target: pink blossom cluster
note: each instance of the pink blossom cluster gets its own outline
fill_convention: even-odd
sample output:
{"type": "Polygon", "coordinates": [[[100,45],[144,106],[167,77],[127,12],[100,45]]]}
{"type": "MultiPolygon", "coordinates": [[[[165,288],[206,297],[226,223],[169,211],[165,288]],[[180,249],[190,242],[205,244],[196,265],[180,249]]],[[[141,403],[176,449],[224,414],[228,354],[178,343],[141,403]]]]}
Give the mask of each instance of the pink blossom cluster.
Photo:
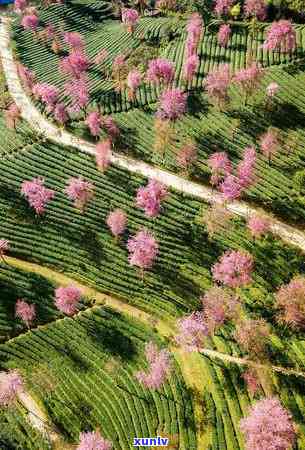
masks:
{"type": "Polygon", "coordinates": [[[55,290],[55,306],[62,312],[70,316],[74,315],[77,311],[77,306],[81,298],[82,293],[81,293],[80,289],[73,285],[65,287],[60,287],[55,290]]]}
{"type": "Polygon", "coordinates": [[[197,157],[197,148],[195,144],[191,143],[184,145],[179,151],[176,157],[176,161],[178,166],[183,169],[185,170],[189,170],[193,163],[196,161],[197,157]]]}
{"type": "Polygon", "coordinates": [[[267,10],[266,3],[264,0],[246,0],[244,6],[244,13],[246,17],[250,17],[252,16],[256,17],[260,20],[262,21],[266,19],[267,14],[267,10]]]}
{"type": "Polygon", "coordinates": [[[38,215],[42,214],[45,210],[45,208],[48,202],[53,199],[55,195],[55,191],[45,188],[44,183],[44,178],[39,177],[29,181],[23,181],[21,187],[21,193],[28,201],[31,207],[33,207],[38,215]]]}
{"type": "Polygon", "coordinates": [[[158,58],[150,61],[146,75],[147,80],[155,84],[162,84],[168,85],[174,78],[175,74],[175,70],[172,62],[164,58],[158,58]]]}
{"type": "Polygon", "coordinates": [[[214,152],[208,159],[207,163],[210,168],[212,173],[210,181],[212,185],[217,185],[226,177],[232,172],[232,165],[226,152],[214,152]]]}
{"type": "Polygon", "coordinates": [[[69,113],[77,113],[88,105],[89,99],[89,92],[87,78],[84,76],[80,78],[75,78],[65,84],[65,90],[67,95],[70,96],[71,102],[72,102],[68,109],[69,113]]]}
{"type": "Polygon", "coordinates": [[[255,395],[257,391],[258,391],[260,386],[257,375],[256,370],[252,368],[248,368],[242,375],[242,379],[243,378],[246,384],[248,389],[252,395],[255,395]]]}
{"type": "Polygon", "coordinates": [[[182,346],[183,349],[188,352],[199,351],[203,344],[204,339],[207,337],[209,332],[202,312],[197,311],[181,319],[179,319],[177,323],[178,333],[175,339],[178,345],[182,346]]]}
{"type": "Polygon", "coordinates": [[[84,40],[80,33],[76,32],[65,32],[63,36],[63,39],[66,44],[73,50],[83,50],[85,46],[84,40]]]}
{"type": "Polygon", "coordinates": [[[2,257],[3,259],[3,257],[8,250],[9,252],[10,246],[9,241],[6,239],[2,239],[4,238],[0,239],[0,257],[2,257]]]}
{"type": "Polygon", "coordinates": [[[30,304],[26,302],[22,299],[18,299],[15,306],[15,317],[19,318],[23,321],[24,321],[28,328],[29,328],[36,316],[36,311],[35,306],[34,304],[30,304]]]}
{"type": "Polygon", "coordinates": [[[122,22],[126,25],[130,27],[134,27],[138,21],[139,19],[139,14],[137,10],[129,8],[124,8],[122,11],[122,22]]]}
{"type": "Polygon", "coordinates": [[[168,120],[176,120],[180,118],[186,111],[187,104],[187,100],[188,94],[177,88],[169,89],[165,91],[161,94],[160,101],[160,105],[158,110],[156,114],[159,119],[168,120]]]}
{"type": "Polygon", "coordinates": [[[49,112],[53,111],[59,96],[59,90],[55,86],[45,83],[38,83],[33,86],[32,91],[33,94],[36,98],[41,100],[46,106],[49,112]]]}
{"type": "Polygon", "coordinates": [[[271,82],[267,87],[266,89],[266,93],[269,98],[273,98],[278,93],[279,89],[279,85],[275,82],[271,82]]]}
{"type": "Polygon", "coordinates": [[[123,234],[126,228],[127,222],[127,216],[125,212],[120,209],[116,209],[108,214],[106,221],[107,225],[111,231],[111,232],[115,237],[119,237],[122,233],[123,234]]]}
{"type": "Polygon", "coordinates": [[[110,450],[113,448],[112,443],[108,440],[104,439],[101,435],[99,431],[96,431],[92,432],[84,432],[80,433],[80,440],[79,444],[76,449],[77,450],[110,450]]]}
{"type": "Polygon", "coordinates": [[[76,208],[83,212],[86,205],[94,196],[94,187],[92,183],[88,181],[86,181],[81,177],[75,178],[71,177],[68,181],[67,187],[65,188],[65,192],[69,199],[73,201],[76,208]]]}
{"type": "Polygon", "coordinates": [[[161,202],[168,196],[168,192],[166,186],[156,180],[150,179],[146,187],[140,187],[137,192],[136,201],[136,206],[140,208],[144,209],[146,216],[151,217],[155,217],[159,214],[161,206],[161,202]]]}
{"type": "Polygon", "coordinates": [[[79,49],[75,49],[67,56],[62,59],[59,64],[59,68],[61,72],[70,76],[73,78],[81,78],[88,69],[90,65],[90,61],[83,51],[79,49]]]}
{"type": "Polygon", "coordinates": [[[241,195],[243,191],[239,178],[235,175],[229,174],[224,179],[219,186],[219,189],[223,196],[226,201],[232,201],[238,199],[241,195]]]}
{"type": "Polygon", "coordinates": [[[129,90],[129,98],[133,99],[135,97],[135,93],[141,84],[142,80],[142,75],[140,71],[136,69],[132,69],[128,74],[127,79],[127,86],[129,90]]]}
{"type": "Polygon", "coordinates": [[[92,136],[97,136],[100,134],[101,128],[101,118],[99,113],[95,111],[90,113],[89,113],[85,121],[85,123],[88,127],[92,136]]]}
{"type": "Polygon", "coordinates": [[[186,46],[186,53],[187,59],[196,54],[202,33],[203,28],[203,24],[202,17],[197,13],[193,13],[190,17],[188,21],[186,29],[187,33],[186,46]]]}
{"type": "Polygon", "coordinates": [[[199,66],[199,59],[198,55],[194,54],[188,57],[185,61],[183,68],[183,75],[185,80],[191,82],[199,66]]]}
{"type": "Polygon", "coordinates": [[[26,67],[20,63],[18,63],[17,66],[18,74],[21,80],[24,84],[27,89],[31,91],[32,91],[33,86],[35,81],[35,76],[33,72],[26,67]]]}
{"type": "Polygon", "coordinates": [[[219,262],[215,263],[212,270],[213,279],[226,285],[233,288],[249,285],[252,281],[252,274],[254,263],[253,257],[248,253],[244,251],[228,250],[221,257],[219,262]]]}
{"type": "Polygon", "coordinates": [[[234,334],[234,337],[239,345],[248,353],[253,356],[257,357],[257,355],[263,355],[265,350],[266,344],[270,336],[270,331],[269,327],[267,323],[264,319],[244,319],[237,324],[234,334]]]}
{"type": "Polygon", "coordinates": [[[36,14],[27,14],[29,15],[24,15],[21,21],[21,24],[25,30],[27,30],[36,31],[38,27],[39,21],[39,19],[36,14]]]}
{"type": "Polygon", "coordinates": [[[151,268],[158,253],[158,243],[155,238],[151,232],[144,228],[145,229],[140,230],[136,235],[129,239],[127,244],[127,248],[129,252],[129,264],[132,266],[136,266],[143,270],[151,268]]]}
{"type": "Polygon", "coordinates": [[[111,140],[109,139],[103,139],[105,140],[99,142],[96,146],[96,162],[97,166],[100,171],[105,172],[106,170],[109,166],[111,162],[112,153],[111,148],[111,140]]]}
{"type": "Polygon", "coordinates": [[[203,308],[204,316],[204,320],[210,335],[211,334],[214,334],[217,329],[225,323],[225,321],[234,318],[237,312],[239,304],[238,299],[223,288],[216,286],[210,288],[201,299],[203,308]]]}
{"type": "Polygon", "coordinates": [[[247,450],[268,450],[272,449],[277,450],[286,450],[291,449],[296,439],[296,433],[291,414],[282,406],[278,398],[274,397],[269,397],[256,402],[254,406],[250,409],[248,417],[245,418],[240,421],[240,427],[245,436],[247,450]]]}
{"type": "Polygon", "coordinates": [[[233,77],[232,81],[238,85],[245,94],[249,96],[253,94],[259,87],[262,79],[265,75],[265,71],[257,62],[253,62],[250,66],[244,69],[239,70],[233,77]]]}
{"type": "Polygon", "coordinates": [[[281,20],[277,22],[273,22],[267,33],[267,37],[263,45],[264,50],[277,51],[284,53],[288,53],[294,51],[296,48],[296,32],[292,24],[289,20],[281,20]]]}
{"type": "Polygon", "coordinates": [[[266,217],[259,215],[251,215],[247,222],[247,227],[254,238],[260,238],[270,230],[270,220],[266,217]]]}
{"type": "Polygon", "coordinates": [[[231,36],[231,28],[229,24],[222,24],[219,29],[217,36],[217,40],[219,45],[222,47],[227,47],[229,40],[231,36]]]}
{"type": "Polygon", "coordinates": [[[19,393],[23,391],[23,381],[21,376],[17,370],[10,370],[7,372],[0,372],[0,406],[9,406],[15,402],[19,393]]]}
{"type": "Polygon", "coordinates": [[[205,78],[204,85],[207,91],[208,96],[211,100],[216,102],[219,106],[225,105],[229,99],[228,92],[230,85],[232,77],[231,78],[230,67],[228,64],[222,64],[217,68],[210,71],[205,78]]]}
{"type": "Polygon", "coordinates": [[[56,121],[61,125],[65,124],[69,119],[69,116],[66,108],[64,104],[65,103],[59,102],[61,103],[57,103],[54,109],[53,114],[56,121]]]}
{"type": "Polygon", "coordinates": [[[145,351],[146,357],[149,364],[149,369],[147,373],[141,371],[136,374],[136,378],[148,388],[153,389],[159,389],[166,380],[169,375],[171,370],[172,362],[170,353],[167,349],[163,349],[159,350],[157,346],[152,342],[146,343],[145,351]]]}
{"type": "Polygon", "coordinates": [[[279,310],[279,317],[281,321],[287,324],[293,328],[300,329],[305,329],[305,277],[297,276],[291,280],[288,284],[282,286],[279,290],[276,295],[276,305],[279,310]]]}
{"type": "Polygon", "coordinates": [[[20,117],[20,110],[16,104],[14,103],[12,103],[4,113],[6,124],[7,127],[10,128],[16,128],[16,126],[17,122],[20,117]]]}
{"type": "Polygon", "coordinates": [[[260,148],[263,154],[268,158],[270,163],[271,158],[279,151],[280,147],[280,143],[278,139],[278,134],[276,130],[270,129],[260,137],[260,148]]]}
{"type": "Polygon", "coordinates": [[[101,124],[102,128],[106,131],[110,140],[114,140],[115,139],[120,135],[120,131],[117,125],[114,120],[111,116],[104,116],[102,117],[101,118],[101,124]]]}
{"type": "Polygon", "coordinates": [[[15,0],[14,5],[14,10],[19,13],[24,11],[26,9],[27,5],[27,0],[15,0]]]}
{"type": "Polygon", "coordinates": [[[256,151],[254,147],[247,147],[244,151],[243,159],[239,163],[236,169],[237,174],[241,188],[245,189],[252,185],[254,181],[254,173],[256,161],[256,151]]]}
{"type": "Polygon", "coordinates": [[[214,9],[215,13],[219,16],[224,15],[228,15],[232,6],[233,6],[234,0],[216,0],[214,9]]]}

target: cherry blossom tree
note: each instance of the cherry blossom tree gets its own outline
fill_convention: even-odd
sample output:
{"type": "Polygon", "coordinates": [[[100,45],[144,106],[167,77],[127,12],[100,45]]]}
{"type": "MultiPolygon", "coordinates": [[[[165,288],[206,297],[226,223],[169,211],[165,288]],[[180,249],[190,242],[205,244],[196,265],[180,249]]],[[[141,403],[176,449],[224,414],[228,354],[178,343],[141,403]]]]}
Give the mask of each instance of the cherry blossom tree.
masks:
{"type": "Polygon", "coordinates": [[[55,298],[54,302],[59,311],[63,312],[65,314],[70,316],[74,315],[77,311],[77,307],[82,295],[80,289],[73,285],[70,285],[66,287],[60,287],[55,290],[55,298]]]}
{"type": "Polygon", "coordinates": [[[224,232],[229,230],[232,224],[231,223],[232,215],[225,206],[224,204],[217,202],[211,204],[211,206],[206,210],[202,219],[202,222],[205,224],[209,238],[213,238],[216,233],[224,232]]]}
{"type": "Polygon", "coordinates": [[[138,89],[142,82],[142,75],[140,71],[136,69],[132,69],[128,74],[127,78],[128,96],[132,101],[135,97],[136,90],[138,89]]]}
{"type": "Polygon", "coordinates": [[[17,13],[21,13],[26,9],[27,5],[27,0],[15,0],[14,5],[14,9],[17,13]]]}
{"type": "Polygon", "coordinates": [[[33,86],[32,91],[32,92],[35,97],[36,98],[41,100],[46,106],[48,112],[52,112],[58,100],[59,96],[59,89],[56,87],[47,83],[38,83],[33,86]]]}
{"type": "Polygon", "coordinates": [[[18,120],[20,117],[20,110],[16,104],[14,103],[12,103],[7,109],[4,113],[6,125],[9,128],[16,129],[16,127],[18,120]]]}
{"type": "Polygon", "coordinates": [[[147,374],[143,371],[136,373],[136,378],[146,387],[152,389],[159,389],[164,383],[170,374],[172,367],[172,361],[170,352],[166,349],[159,350],[156,344],[150,342],[146,344],[145,353],[147,360],[149,364],[149,368],[147,374]]]}
{"type": "Polygon", "coordinates": [[[253,367],[249,368],[242,374],[242,378],[243,378],[249,391],[252,395],[254,395],[258,392],[260,385],[258,378],[257,372],[253,367]]]}
{"type": "Polygon", "coordinates": [[[147,80],[155,84],[162,84],[167,85],[174,80],[175,72],[174,66],[172,62],[164,58],[158,58],[150,61],[149,64],[146,76],[147,80]]]}
{"type": "Polygon", "coordinates": [[[281,20],[277,22],[273,22],[268,31],[266,39],[263,45],[264,50],[277,51],[283,53],[288,53],[294,51],[296,48],[296,32],[292,24],[289,20],[281,20]]]}
{"type": "Polygon", "coordinates": [[[23,181],[21,187],[21,193],[27,200],[30,206],[34,208],[35,212],[39,215],[43,214],[45,210],[47,204],[53,199],[55,195],[55,191],[45,188],[44,184],[45,180],[41,176],[30,181],[23,181]]]}
{"type": "Polygon", "coordinates": [[[20,374],[17,370],[10,370],[7,372],[0,372],[0,406],[8,407],[13,405],[17,401],[19,393],[23,392],[24,385],[22,378],[20,374]]]}
{"type": "Polygon", "coordinates": [[[291,327],[295,329],[305,329],[305,277],[299,276],[295,276],[288,284],[281,286],[281,287],[276,294],[276,305],[279,311],[278,317],[280,322],[284,323],[291,327]]]}
{"type": "Polygon", "coordinates": [[[217,68],[210,71],[205,78],[204,85],[207,91],[208,98],[214,103],[221,109],[228,103],[229,99],[228,91],[231,81],[230,66],[227,64],[223,64],[217,68]]]}
{"type": "Polygon", "coordinates": [[[254,147],[247,147],[244,151],[243,159],[239,163],[236,170],[240,185],[244,189],[250,187],[254,182],[254,175],[256,160],[256,151],[254,147]]]}
{"type": "Polygon", "coordinates": [[[6,252],[8,252],[10,249],[10,244],[8,240],[3,238],[1,239],[0,240],[0,257],[4,263],[5,261],[5,259],[4,259],[6,252]]]}
{"type": "Polygon", "coordinates": [[[259,89],[261,81],[265,75],[265,71],[258,63],[254,61],[251,65],[246,68],[239,70],[233,77],[232,82],[238,85],[244,94],[245,98],[245,104],[247,104],[247,99],[251,96],[259,89]]]}
{"type": "Polygon", "coordinates": [[[17,65],[18,74],[25,88],[26,88],[27,92],[31,93],[32,91],[32,89],[35,83],[35,74],[25,66],[23,65],[19,62],[17,65]]]}
{"type": "Polygon", "coordinates": [[[151,217],[155,217],[159,214],[161,207],[161,202],[168,196],[168,192],[166,186],[156,180],[150,179],[146,187],[140,187],[137,192],[136,203],[137,207],[144,209],[146,216],[151,217]]]}
{"type": "Polygon", "coordinates": [[[113,447],[112,443],[108,440],[102,437],[99,431],[95,431],[93,432],[84,432],[80,433],[80,440],[79,444],[76,449],[77,450],[111,450],[113,447]]]}
{"type": "Polygon", "coordinates": [[[266,4],[264,0],[246,0],[244,6],[244,13],[246,17],[255,17],[260,20],[262,21],[266,19],[267,13],[267,8],[266,4]]]}
{"type": "Polygon", "coordinates": [[[112,234],[117,238],[124,233],[127,223],[127,216],[125,212],[120,209],[116,209],[108,214],[106,221],[107,225],[111,231],[112,234]]]}
{"type": "Polygon", "coordinates": [[[73,201],[75,208],[79,209],[81,213],[83,213],[86,205],[93,198],[94,194],[94,187],[92,183],[88,181],[85,181],[82,177],[74,178],[73,177],[68,180],[67,188],[66,186],[64,193],[65,192],[69,199],[73,201]]]}
{"type": "Polygon", "coordinates": [[[223,152],[215,152],[208,158],[207,163],[211,170],[212,174],[209,182],[213,185],[217,185],[223,180],[225,176],[231,174],[232,170],[232,166],[227,153],[223,152]]]}
{"type": "Polygon", "coordinates": [[[189,352],[200,351],[201,348],[205,339],[208,335],[209,331],[204,319],[204,314],[200,311],[196,311],[189,315],[178,320],[177,325],[178,333],[175,338],[176,343],[182,347],[185,351],[189,352]]]}
{"type": "Polygon", "coordinates": [[[21,21],[21,24],[25,30],[30,30],[34,32],[37,30],[39,23],[39,18],[34,14],[30,14],[28,15],[24,15],[21,21]]]}
{"type": "Polygon", "coordinates": [[[122,22],[126,25],[129,32],[133,32],[136,25],[139,19],[139,14],[137,10],[129,8],[124,8],[122,11],[122,22]]]}
{"type": "Polygon", "coordinates": [[[228,250],[221,257],[219,262],[214,264],[212,268],[212,274],[214,280],[222,283],[227,286],[234,288],[249,285],[252,281],[252,273],[254,264],[253,257],[248,253],[244,251],[232,250],[228,250]]]}
{"type": "Polygon", "coordinates": [[[266,348],[270,335],[270,330],[268,324],[262,319],[243,319],[242,321],[238,322],[235,330],[234,337],[241,348],[254,358],[258,359],[264,356],[266,348]]]}
{"type": "Polygon", "coordinates": [[[228,15],[232,6],[233,6],[234,0],[216,0],[214,9],[215,13],[219,16],[224,15],[228,15]]]}
{"type": "Polygon", "coordinates": [[[67,95],[70,96],[72,103],[67,110],[72,113],[78,113],[82,109],[83,109],[88,105],[89,101],[89,95],[88,82],[87,78],[83,77],[81,78],[77,78],[73,79],[64,85],[65,89],[67,95]]]}
{"type": "Polygon", "coordinates": [[[163,120],[165,119],[172,120],[176,120],[182,117],[186,111],[187,105],[187,99],[188,95],[181,90],[176,88],[164,91],[161,95],[160,100],[160,104],[159,108],[157,112],[157,117],[163,120]]]}
{"type": "Polygon", "coordinates": [[[251,234],[254,238],[260,238],[264,235],[269,231],[270,231],[270,220],[266,217],[265,217],[261,215],[255,214],[250,216],[247,222],[247,227],[251,234]]]}
{"type": "Polygon", "coordinates": [[[219,45],[222,47],[227,47],[228,43],[232,33],[231,28],[229,24],[222,24],[219,29],[217,36],[217,40],[219,45]]]}
{"type": "Polygon", "coordinates": [[[89,113],[85,121],[85,123],[88,127],[92,136],[96,136],[95,137],[99,135],[101,130],[101,118],[99,113],[95,111],[90,113],[89,113]]]}
{"type": "Polygon", "coordinates": [[[85,43],[83,38],[80,33],[76,32],[65,32],[63,36],[63,39],[66,44],[70,47],[70,50],[83,50],[85,46],[85,43]]]}
{"type": "Polygon", "coordinates": [[[243,188],[238,177],[234,175],[228,174],[224,179],[219,186],[219,189],[223,196],[224,200],[230,202],[239,198],[243,192],[243,188]]]}
{"type": "Polygon", "coordinates": [[[109,166],[111,162],[112,153],[111,150],[111,143],[110,139],[106,139],[104,140],[99,142],[96,146],[96,163],[98,168],[101,172],[105,172],[109,166]]]}
{"type": "Polygon", "coordinates": [[[198,55],[194,54],[190,56],[186,58],[186,60],[183,67],[183,76],[186,82],[191,82],[194,77],[199,66],[199,59],[198,55]]]}
{"type": "Polygon", "coordinates": [[[202,34],[203,28],[203,21],[201,16],[197,13],[194,13],[189,17],[186,29],[187,33],[186,48],[186,54],[188,58],[193,55],[196,54],[199,42],[202,34]]]}
{"type": "Polygon", "coordinates": [[[286,450],[291,449],[296,439],[296,433],[291,414],[282,406],[278,398],[274,397],[269,397],[258,401],[251,408],[248,416],[240,421],[240,427],[245,436],[247,450],[270,450],[271,448],[275,450],[286,450]]]}
{"type": "Polygon", "coordinates": [[[18,299],[15,306],[15,316],[25,322],[26,325],[29,329],[36,316],[36,309],[34,304],[30,304],[26,302],[22,299],[18,299]]]}
{"type": "Polygon", "coordinates": [[[196,145],[192,142],[190,142],[181,147],[176,156],[176,160],[178,167],[182,169],[185,173],[186,176],[194,163],[196,162],[197,158],[197,149],[196,145]]]}
{"type": "Polygon", "coordinates": [[[65,103],[59,102],[61,103],[57,103],[54,109],[54,117],[57,122],[61,125],[63,125],[69,120],[69,116],[66,108],[64,104],[65,103]]]}
{"type": "Polygon", "coordinates": [[[235,318],[238,311],[239,304],[238,299],[225,289],[217,286],[214,286],[208,290],[201,299],[203,308],[204,317],[204,321],[207,327],[209,334],[214,334],[216,330],[224,324],[228,320],[235,318]]]}
{"type": "Polygon", "coordinates": [[[120,131],[117,125],[114,120],[111,116],[104,116],[102,117],[101,118],[101,126],[107,133],[110,140],[113,141],[120,135],[120,131]]]}
{"type": "Polygon", "coordinates": [[[90,65],[90,61],[83,51],[78,49],[79,50],[74,50],[67,56],[60,60],[59,64],[59,68],[62,73],[68,75],[73,78],[77,78],[77,79],[81,78],[88,69],[90,65]]]}
{"type": "Polygon", "coordinates": [[[271,164],[272,157],[277,154],[280,149],[279,135],[277,130],[275,129],[269,128],[267,132],[263,134],[260,138],[260,148],[262,152],[268,159],[269,165],[271,164]]]}
{"type": "Polygon", "coordinates": [[[139,267],[142,271],[146,269],[150,269],[153,265],[158,253],[159,249],[158,243],[157,241],[151,232],[144,228],[145,229],[140,230],[137,234],[129,239],[127,244],[127,248],[129,252],[129,265],[139,267]]]}
{"type": "Polygon", "coordinates": [[[268,98],[274,98],[278,92],[279,90],[279,86],[276,82],[272,82],[267,86],[266,90],[266,94],[268,98]]]}

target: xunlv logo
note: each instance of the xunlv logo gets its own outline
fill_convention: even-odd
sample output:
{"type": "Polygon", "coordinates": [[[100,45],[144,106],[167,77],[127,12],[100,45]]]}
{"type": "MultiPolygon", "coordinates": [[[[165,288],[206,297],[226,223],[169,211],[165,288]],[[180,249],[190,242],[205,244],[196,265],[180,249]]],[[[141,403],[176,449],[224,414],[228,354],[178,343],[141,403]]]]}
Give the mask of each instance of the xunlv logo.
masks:
{"type": "Polygon", "coordinates": [[[169,439],[167,438],[163,438],[159,436],[155,438],[134,438],[134,442],[133,445],[134,447],[138,446],[142,447],[161,446],[167,446],[169,442],[169,439]]]}

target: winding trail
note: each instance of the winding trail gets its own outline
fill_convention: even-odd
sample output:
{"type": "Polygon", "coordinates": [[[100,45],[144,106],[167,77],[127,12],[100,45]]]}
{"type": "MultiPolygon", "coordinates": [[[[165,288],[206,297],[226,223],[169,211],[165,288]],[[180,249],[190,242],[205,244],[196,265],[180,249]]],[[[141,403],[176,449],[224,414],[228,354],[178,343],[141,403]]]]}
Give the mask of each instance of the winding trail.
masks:
{"type": "MultiPolygon", "coordinates": [[[[204,414],[201,400],[206,386],[204,361],[201,354],[211,359],[241,366],[249,366],[258,369],[267,369],[275,372],[298,377],[305,378],[305,372],[299,371],[278,366],[261,364],[246,358],[237,357],[210,349],[202,348],[199,353],[187,353],[170,343],[169,347],[179,365],[186,384],[194,393],[193,398],[193,403],[198,444],[198,448],[203,449],[208,448],[209,436],[209,429],[204,429],[201,425],[204,420],[204,414]]],[[[30,262],[8,256],[4,257],[8,264],[22,270],[40,275],[57,285],[64,285],[75,284],[82,292],[84,296],[94,299],[94,304],[93,308],[103,305],[111,307],[119,312],[130,316],[144,323],[151,327],[153,317],[149,314],[113,296],[101,292],[78,281],[69,275],[60,273],[52,269],[30,262]]],[[[45,415],[40,408],[31,397],[29,394],[23,398],[25,407],[36,414],[28,415],[33,427],[38,428],[55,441],[60,440],[60,435],[55,431],[50,436],[49,428],[46,424],[45,415]]],[[[155,327],[160,336],[171,339],[175,334],[175,320],[170,321],[158,320],[155,327]]],[[[38,326],[39,329],[47,328],[48,324],[38,326]]],[[[84,314],[79,312],[78,315],[84,314]]],[[[18,337],[10,340],[18,339],[18,337]]]]}
{"type": "MultiPolygon", "coordinates": [[[[54,143],[74,148],[90,155],[95,156],[95,146],[91,143],[76,137],[66,131],[61,129],[46,119],[33,104],[31,100],[23,88],[20,81],[10,42],[10,19],[6,17],[2,17],[0,28],[0,53],[3,69],[11,97],[19,108],[23,119],[30,123],[33,128],[54,143]]],[[[211,188],[185,179],[174,174],[134,159],[113,153],[111,162],[115,165],[131,172],[139,174],[147,178],[153,178],[160,181],[169,187],[190,196],[195,197],[206,202],[220,202],[221,198],[219,194],[213,192],[211,188]]],[[[305,252],[305,233],[270,216],[271,226],[271,231],[286,242],[295,246],[305,252]]],[[[257,213],[257,209],[242,201],[236,201],[228,204],[227,208],[233,213],[243,217],[247,217],[252,214],[257,213]]]]}

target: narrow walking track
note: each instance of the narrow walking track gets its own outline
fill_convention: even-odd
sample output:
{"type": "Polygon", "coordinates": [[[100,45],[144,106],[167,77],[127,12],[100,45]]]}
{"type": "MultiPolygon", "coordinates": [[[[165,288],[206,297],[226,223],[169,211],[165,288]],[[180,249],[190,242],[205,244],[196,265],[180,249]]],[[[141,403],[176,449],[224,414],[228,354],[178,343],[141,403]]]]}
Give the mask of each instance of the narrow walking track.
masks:
{"type": "MultiPolygon", "coordinates": [[[[12,98],[20,110],[23,119],[30,123],[35,130],[57,144],[76,148],[80,151],[95,156],[95,146],[87,141],[80,139],[50,123],[37,109],[32,103],[22,86],[18,76],[17,69],[10,43],[10,19],[3,17],[0,28],[0,52],[3,70],[7,81],[8,88],[12,98]]],[[[149,165],[143,162],[119,155],[114,153],[112,156],[112,163],[131,172],[136,173],[148,178],[153,178],[160,181],[169,187],[183,193],[197,198],[207,202],[219,202],[221,199],[220,195],[214,192],[208,187],[190,181],[164,170],[149,165]]],[[[290,226],[278,220],[271,218],[271,231],[288,243],[296,246],[305,252],[305,233],[290,226]]],[[[257,212],[257,210],[246,203],[247,202],[237,201],[228,205],[228,209],[239,216],[246,217],[257,212]]]]}

